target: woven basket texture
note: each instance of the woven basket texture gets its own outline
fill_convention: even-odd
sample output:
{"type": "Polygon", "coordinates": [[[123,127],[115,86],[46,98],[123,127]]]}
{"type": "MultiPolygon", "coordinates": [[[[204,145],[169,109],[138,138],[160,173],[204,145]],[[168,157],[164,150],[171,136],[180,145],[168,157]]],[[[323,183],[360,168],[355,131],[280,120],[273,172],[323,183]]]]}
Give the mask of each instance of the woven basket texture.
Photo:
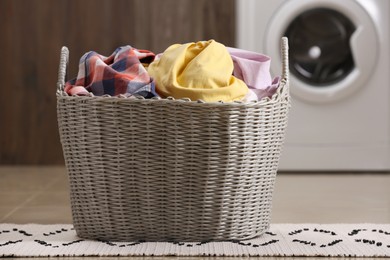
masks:
{"type": "Polygon", "coordinates": [[[77,233],[81,238],[117,241],[198,241],[247,239],[263,234],[269,227],[274,186],[279,159],[284,138],[290,101],[288,88],[287,41],[284,37],[282,41],[282,55],[283,71],[281,84],[273,98],[249,103],[234,102],[228,103],[217,102],[211,103],[184,100],[78,96],[68,96],[63,90],[68,53],[67,47],[62,48],[57,95],[57,107],[59,131],[70,184],[70,194],[74,226],[77,233]]]}

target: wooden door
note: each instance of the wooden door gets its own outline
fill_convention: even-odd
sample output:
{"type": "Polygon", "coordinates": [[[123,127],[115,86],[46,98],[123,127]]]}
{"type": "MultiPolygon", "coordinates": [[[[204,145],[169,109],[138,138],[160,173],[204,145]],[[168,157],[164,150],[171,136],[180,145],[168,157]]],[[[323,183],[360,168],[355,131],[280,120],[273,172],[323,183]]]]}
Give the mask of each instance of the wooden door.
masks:
{"type": "Polygon", "coordinates": [[[235,22],[234,7],[234,0],[114,0],[0,0],[0,79],[1,83],[0,106],[0,164],[62,164],[63,160],[57,127],[55,90],[60,47],[66,45],[70,50],[70,62],[68,72],[69,77],[75,77],[78,69],[78,59],[87,51],[94,50],[104,55],[110,55],[116,47],[129,44],[136,48],[147,49],[159,53],[171,44],[202,40],[214,39],[230,46],[234,46],[234,26],[235,22]]]}

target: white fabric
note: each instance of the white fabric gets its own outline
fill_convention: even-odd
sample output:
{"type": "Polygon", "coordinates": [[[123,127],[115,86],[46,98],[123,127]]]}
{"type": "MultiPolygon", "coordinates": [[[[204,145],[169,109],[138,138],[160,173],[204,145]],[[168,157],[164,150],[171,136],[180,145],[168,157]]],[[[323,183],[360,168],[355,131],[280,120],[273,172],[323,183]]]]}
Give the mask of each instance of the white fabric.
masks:
{"type": "Polygon", "coordinates": [[[72,225],[48,225],[30,224],[26,225],[8,224],[0,224],[0,256],[139,256],[165,256],[169,255],[186,256],[309,256],[328,256],[381,257],[390,256],[390,224],[273,224],[267,233],[258,238],[242,241],[210,242],[203,243],[193,242],[108,242],[85,240],[77,237],[72,225]]]}
{"type": "Polygon", "coordinates": [[[246,103],[256,101],[258,101],[258,98],[255,92],[251,89],[249,89],[246,95],[242,101],[246,103]]]}

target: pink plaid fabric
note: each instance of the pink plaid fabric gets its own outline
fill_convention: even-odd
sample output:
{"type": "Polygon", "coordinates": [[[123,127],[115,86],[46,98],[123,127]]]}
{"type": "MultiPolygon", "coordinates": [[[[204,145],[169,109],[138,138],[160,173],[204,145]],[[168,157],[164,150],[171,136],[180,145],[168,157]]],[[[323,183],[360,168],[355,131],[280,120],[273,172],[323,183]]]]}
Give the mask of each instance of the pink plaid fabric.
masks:
{"type": "Polygon", "coordinates": [[[155,54],[146,50],[139,50],[129,46],[124,46],[116,49],[113,54],[108,57],[103,56],[93,51],[85,53],[81,58],[79,64],[79,71],[76,78],[65,83],[65,91],[70,95],[88,95],[90,91],[95,95],[99,96],[107,94],[113,96],[121,94],[139,95],[148,98],[158,96],[155,91],[154,82],[147,72],[143,64],[149,64],[154,60],[155,54]]]}

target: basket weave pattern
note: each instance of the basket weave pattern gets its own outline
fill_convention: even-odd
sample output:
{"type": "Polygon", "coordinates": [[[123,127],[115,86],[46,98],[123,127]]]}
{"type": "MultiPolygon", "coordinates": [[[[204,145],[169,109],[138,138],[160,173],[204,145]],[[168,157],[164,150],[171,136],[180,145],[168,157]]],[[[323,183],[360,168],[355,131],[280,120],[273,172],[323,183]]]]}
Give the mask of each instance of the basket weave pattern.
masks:
{"type": "Polygon", "coordinates": [[[132,241],[136,240],[163,241],[171,240],[196,241],[252,238],[265,232],[269,225],[273,190],[280,153],[286,127],[289,105],[287,55],[287,40],[282,40],[283,72],[281,85],[273,98],[251,103],[208,103],[167,99],[153,100],[110,97],[92,97],[68,96],[63,90],[68,51],[63,47],[60,65],[57,95],[57,107],[59,130],[70,183],[70,193],[74,226],[79,237],[116,241],[132,241]]]}

